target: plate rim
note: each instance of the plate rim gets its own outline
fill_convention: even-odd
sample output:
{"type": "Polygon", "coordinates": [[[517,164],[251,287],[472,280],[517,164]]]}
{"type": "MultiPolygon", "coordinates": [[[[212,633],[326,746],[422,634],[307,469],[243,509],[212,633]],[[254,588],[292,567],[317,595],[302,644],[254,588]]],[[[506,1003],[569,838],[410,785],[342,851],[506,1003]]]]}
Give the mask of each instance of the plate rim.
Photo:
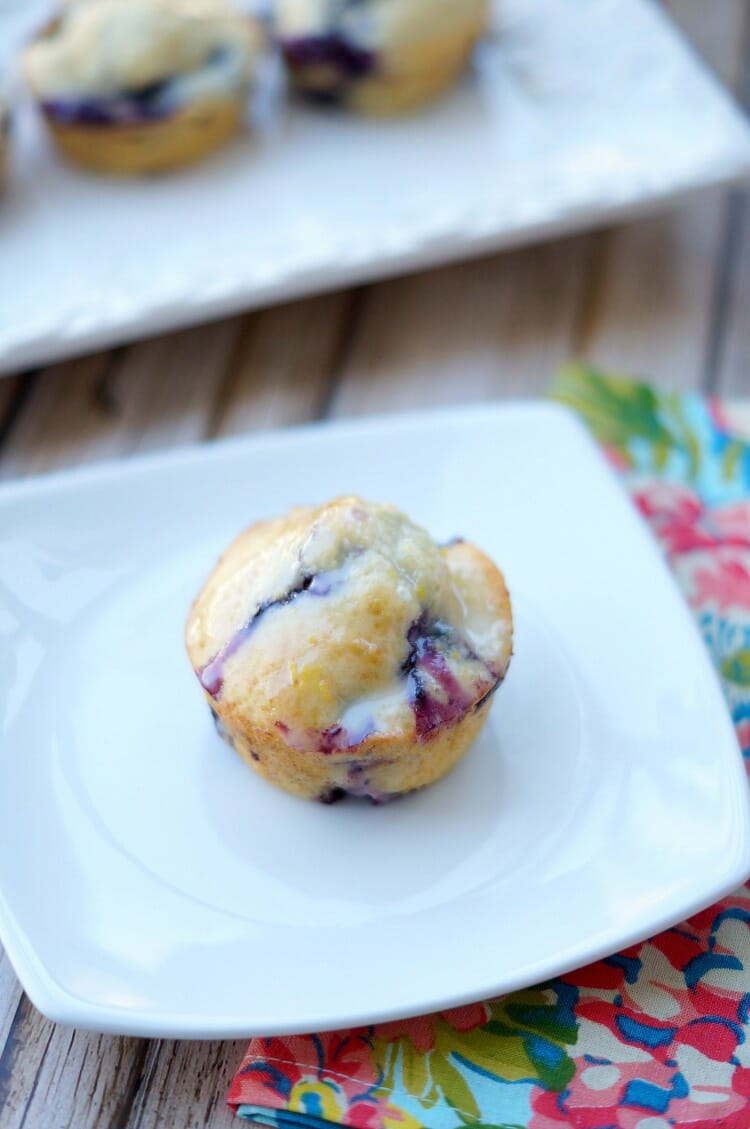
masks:
{"type": "Polygon", "coordinates": [[[515,976],[505,977],[481,990],[447,993],[417,1007],[386,1007],[364,1013],[354,1011],[338,1018],[331,1016],[291,1026],[272,1021],[247,1022],[231,1017],[197,1015],[177,1021],[167,1013],[97,1004],[77,996],[61,986],[39,959],[10,911],[4,894],[0,889],[0,939],[23,989],[40,1012],[53,1022],[98,1033],[130,1037],[202,1040],[284,1036],[362,1027],[435,1013],[504,995],[574,971],[661,933],[709,907],[742,885],[750,874],[750,839],[745,836],[745,853],[731,872],[713,888],[662,915],[653,917],[649,923],[622,936],[614,949],[609,943],[593,946],[576,955],[574,960],[552,957],[515,976]]]}

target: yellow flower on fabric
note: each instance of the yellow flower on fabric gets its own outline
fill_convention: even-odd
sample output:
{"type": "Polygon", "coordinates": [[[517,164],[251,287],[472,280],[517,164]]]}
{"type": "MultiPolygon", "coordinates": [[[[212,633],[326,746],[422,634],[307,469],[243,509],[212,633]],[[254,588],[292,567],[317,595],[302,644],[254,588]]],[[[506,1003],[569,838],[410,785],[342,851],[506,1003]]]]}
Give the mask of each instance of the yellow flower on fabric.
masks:
{"type": "Polygon", "coordinates": [[[347,1099],[335,1082],[327,1080],[323,1080],[308,1076],[301,1079],[293,1086],[288,1099],[288,1110],[316,1117],[337,1124],[341,1122],[347,1109],[347,1099]]]}

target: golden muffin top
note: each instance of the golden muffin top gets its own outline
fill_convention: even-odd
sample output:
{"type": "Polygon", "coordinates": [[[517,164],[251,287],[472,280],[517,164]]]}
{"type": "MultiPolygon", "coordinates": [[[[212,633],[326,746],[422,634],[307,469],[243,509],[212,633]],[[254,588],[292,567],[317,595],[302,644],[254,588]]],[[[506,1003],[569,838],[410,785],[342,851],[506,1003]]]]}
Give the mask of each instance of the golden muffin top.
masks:
{"type": "Polygon", "coordinates": [[[245,80],[250,77],[253,57],[259,46],[259,36],[254,23],[227,0],[76,0],[65,7],[57,23],[28,46],[24,58],[24,70],[33,94],[42,99],[69,95],[99,97],[145,88],[160,81],[202,69],[219,51],[229,52],[235,69],[239,68],[245,80]]]}
{"type": "Polygon", "coordinates": [[[221,715],[249,728],[280,731],[290,745],[343,751],[376,734],[412,733],[417,739],[427,738],[437,725],[456,720],[490,693],[504,675],[510,655],[512,630],[510,609],[501,574],[483,553],[463,541],[440,549],[426,532],[393,506],[372,504],[350,495],[318,507],[299,507],[283,518],[262,522],[242,533],[224,554],[193,605],[186,629],[187,650],[201,683],[221,715]]]}

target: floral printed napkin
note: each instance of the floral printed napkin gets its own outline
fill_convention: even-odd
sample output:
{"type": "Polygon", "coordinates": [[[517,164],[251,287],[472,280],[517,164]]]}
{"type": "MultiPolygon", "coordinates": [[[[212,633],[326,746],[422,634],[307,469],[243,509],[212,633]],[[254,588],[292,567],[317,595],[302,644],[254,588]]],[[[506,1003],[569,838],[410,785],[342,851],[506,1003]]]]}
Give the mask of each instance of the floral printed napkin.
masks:
{"type": "MultiPolygon", "coordinates": [[[[502,998],[417,1019],[330,1034],[253,1040],[227,1097],[240,1116],[265,1125],[315,1129],[331,1124],[363,1129],[560,1129],[667,1129],[670,1125],[703,1129],[750,1128],[750,884],[709,909],[649,941],[553,981],[502,998]]],[[[750,421],[730,406],[697,397],[658,393],[647,386],[573,367],[557,381],[552,394],[578,412],[596,436],[659,541],[694,612],[720,675],[745,756],[750,756],[750,421]]]]}

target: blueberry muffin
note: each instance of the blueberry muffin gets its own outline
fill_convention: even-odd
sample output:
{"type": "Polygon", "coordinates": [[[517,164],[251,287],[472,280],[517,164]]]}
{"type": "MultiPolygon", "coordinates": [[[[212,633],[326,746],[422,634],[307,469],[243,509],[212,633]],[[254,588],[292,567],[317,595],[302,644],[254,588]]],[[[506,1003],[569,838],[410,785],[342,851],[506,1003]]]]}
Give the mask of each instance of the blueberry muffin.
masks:
{"type": "Polygon", "coordinates": [[[486,29],[488,18],[488,0],[276,0],[276,33],[291,79],[298,90],[317,100],[345,104],[363,112],[392,113],[413,109],[434,98],[453,83],[465,67],[474,46],[486,29]]]}
{"type": "Polygon", "coordinates": [[[367,797],[377,802],[431,783],[447,772],[467,751],[486,720],[492,697],[507,672],[512,646],[512,611],[502,573],[479,549],[461,539],[439,548],[429,534],[392,506],[370,504],[356,497],[344,497],[317,508],[298,508],[281,518],[261,522],[244,531],[225,552],[192,606],[186,626],[187,651],[221,735],[265,778],[297,796],[330,802],[346,794],[367,797]]]}
{"type": "Polygon", "coordinates": [[[25,76],[59,150],[73,162],[96,171],[120,175],[135,175],[169,170],[198,160],[227,142],[242,126],[247,94],[262,41],[258,25],[224,0],[73,0],[33,41],[24,55],[25,76]]]}

